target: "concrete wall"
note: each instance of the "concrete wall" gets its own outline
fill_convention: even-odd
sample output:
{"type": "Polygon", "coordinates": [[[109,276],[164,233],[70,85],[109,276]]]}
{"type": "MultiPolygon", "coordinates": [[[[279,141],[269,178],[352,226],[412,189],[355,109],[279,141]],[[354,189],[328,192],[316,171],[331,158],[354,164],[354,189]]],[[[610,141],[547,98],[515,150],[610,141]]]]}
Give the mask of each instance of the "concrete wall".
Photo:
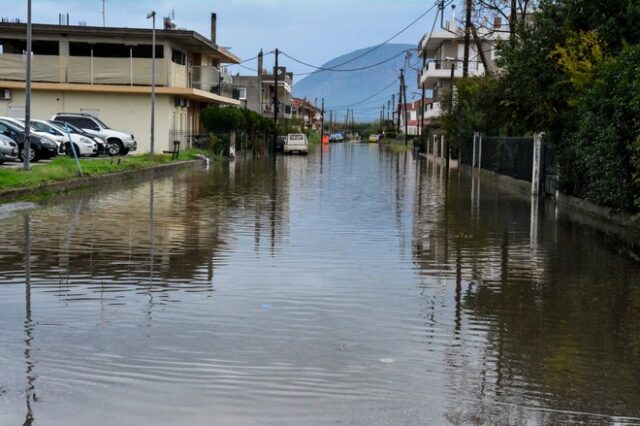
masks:
{"type": "MultiPolygon", "coordinates": [[[[56,112],[80,112],[84,110],[99,111],[99,118],[112,128],[134,134],[139,147],[136,154],[148,152],[150,148],[150,125],[151,103],[150,95],[142,94],[105,94],[41,91],[34,91],[32,97],[32,117],[39,119],[50,119],[56,112]]],[[[176,118],[176,126],[179,126],[179,113],[185,114],[186,108],[175,108],[174,103],[174,97],[167,95],[158,95],[156,105],[156,151],[170,149],[169,134],[174,125],[174,111],[176,118]]],[[[8,116],[11,108],[25,108],[24,90],[12,90],[12,99],[8,101],[0,100],[0,116],[8,116]]],[[[186,127],[187,120],[183,119],[186,127]]]]}
{"type": "Polygon", "coordinates": [[[260,99],[261,97],[260,86],[258,83],[258,76],[233,76],[233,84],[235,88],[247,88],[247,108],[252,111],[259,113],[261,113],[260,99]]]}

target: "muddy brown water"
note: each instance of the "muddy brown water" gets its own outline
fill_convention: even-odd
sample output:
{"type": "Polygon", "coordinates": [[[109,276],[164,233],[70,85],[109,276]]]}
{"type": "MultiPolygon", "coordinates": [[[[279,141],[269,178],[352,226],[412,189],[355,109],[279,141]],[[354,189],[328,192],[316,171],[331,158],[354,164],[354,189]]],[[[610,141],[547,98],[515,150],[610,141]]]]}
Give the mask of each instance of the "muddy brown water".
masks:
{"type": "Polygon", "coordinates": [[[0,209],[0,425],[82,425],[391,424],[640,424],[640,265],[617,250],[616,245],[596,231],[555,216],[549,209],[532,210],[530,202],[465,176],[453,175],[447,184],[438,166],[414,161],[410,154],[381,153],[376,146],[345,144],[304,157],[248,160],[88,194],[55,199],[43,205],[0,209]]]}

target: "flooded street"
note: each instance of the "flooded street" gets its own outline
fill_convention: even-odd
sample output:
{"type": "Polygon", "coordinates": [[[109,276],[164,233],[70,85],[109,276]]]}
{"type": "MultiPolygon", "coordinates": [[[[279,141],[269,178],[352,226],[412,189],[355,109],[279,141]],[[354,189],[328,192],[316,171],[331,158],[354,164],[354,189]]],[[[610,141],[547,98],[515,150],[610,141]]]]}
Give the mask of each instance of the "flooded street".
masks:
{"type": "Polygon", "coordinates": [[[0,212],[0,366],[0,425],[68,425],[233,425],[237,424],[312,425],[333,424],[392,425],[445,424],[640,424],[640,264],[617,250],[615,244],[594,231],[553,214],[553,209],[532,210],[530,202],[456,172],[447,186],[437,165],[414,161],[411,155],[381,152],[377,145],[345,144],[304,157],[277,157],[275,168],[271,159],[247,160],[112,189],[52,200],[29,210],[0,212]]]}

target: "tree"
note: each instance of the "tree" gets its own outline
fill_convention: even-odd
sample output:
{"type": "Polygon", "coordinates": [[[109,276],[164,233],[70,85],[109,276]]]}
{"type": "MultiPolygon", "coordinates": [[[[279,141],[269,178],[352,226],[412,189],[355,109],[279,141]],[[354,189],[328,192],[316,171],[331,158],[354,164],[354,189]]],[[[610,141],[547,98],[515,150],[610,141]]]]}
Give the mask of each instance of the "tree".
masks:
{"type": "Polygon", "coordinates": [[[229,107],[206,107],[201,113],[201,120],[205,128],[210,132],[217,132],[226,133],[234,131],[240,131],[244,129],[245,123],[245,117],[240,109],[229,107]]]}
{"type": "Polygon", "coordinates": [[[574,190],[580,196],[602,205],[628,211],[640,211],[640,124],[637,119],[640,115],[640,75],[637,70],[640,69],[640,45],[625,50],[618,58],[608,60],[599,70],[595,77],[595,82],[586,92],[579,101],[577,130],[570,140],[576,167],[574,190]]]}

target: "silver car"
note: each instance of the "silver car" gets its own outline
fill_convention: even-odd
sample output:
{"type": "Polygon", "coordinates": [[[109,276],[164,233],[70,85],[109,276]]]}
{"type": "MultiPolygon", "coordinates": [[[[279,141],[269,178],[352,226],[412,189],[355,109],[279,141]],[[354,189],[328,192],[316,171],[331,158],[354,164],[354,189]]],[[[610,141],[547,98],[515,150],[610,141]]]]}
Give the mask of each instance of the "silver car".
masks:
{"type": "Polygon", "coordinates": [[[18,147],[16,143],[10,138],[4,135],[0,134],[0,165],[7,161],[18,160],[18,147]]]}

